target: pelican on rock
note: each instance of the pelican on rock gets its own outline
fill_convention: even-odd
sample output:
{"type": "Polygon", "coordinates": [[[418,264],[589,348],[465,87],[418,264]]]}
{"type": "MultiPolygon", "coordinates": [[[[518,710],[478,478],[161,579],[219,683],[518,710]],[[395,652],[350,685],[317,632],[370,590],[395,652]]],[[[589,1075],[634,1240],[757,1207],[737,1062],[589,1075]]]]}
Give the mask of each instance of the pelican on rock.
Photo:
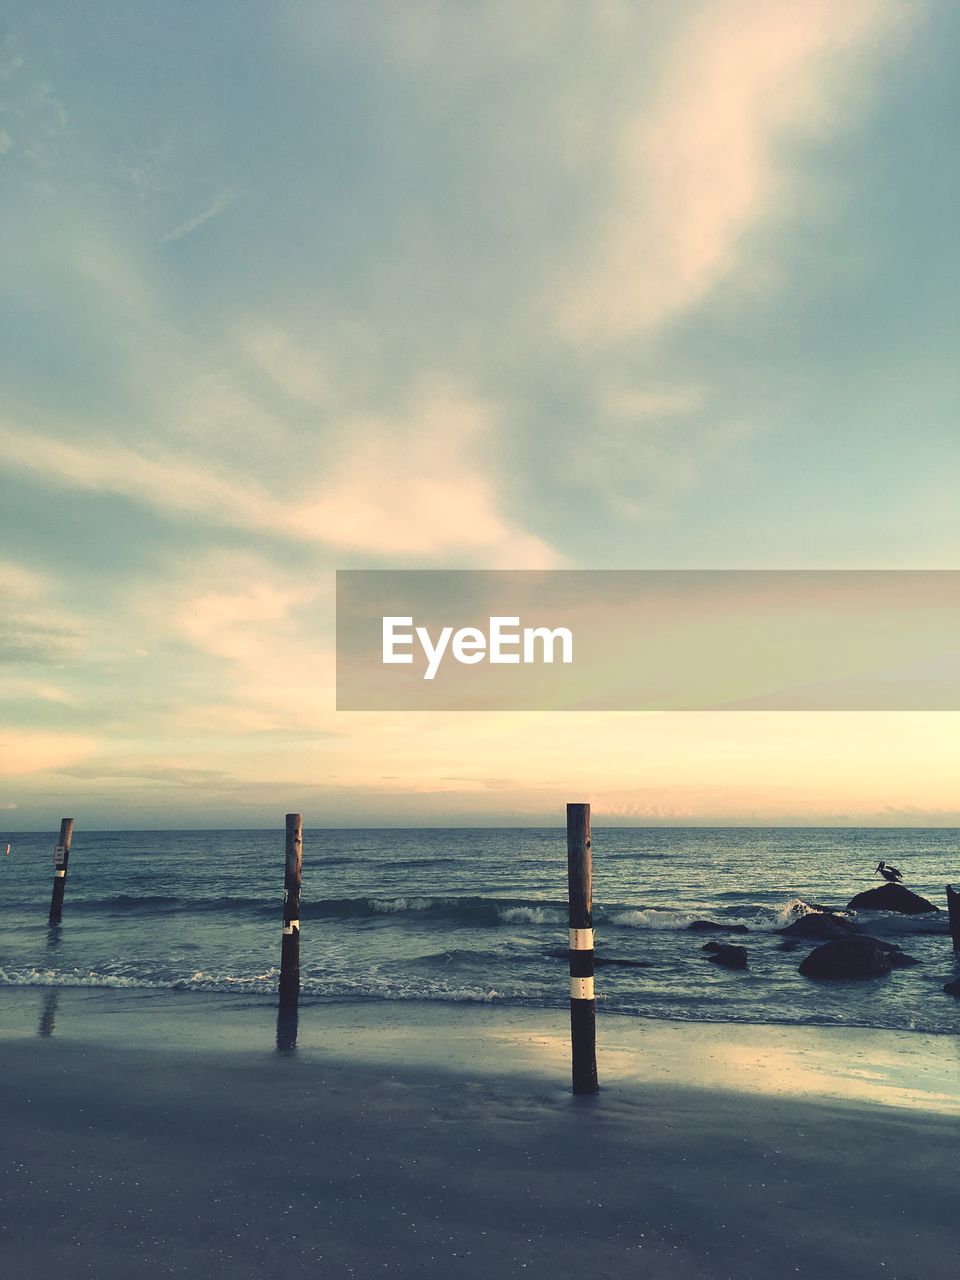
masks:
{"type": "Polygon", "coordinates": [[[903,879],[902,873],[894,867],[887,865],[884,861],[880,861],[876,869],[875,874],[880,873],[888,883],[897,883],[903,879]]]}

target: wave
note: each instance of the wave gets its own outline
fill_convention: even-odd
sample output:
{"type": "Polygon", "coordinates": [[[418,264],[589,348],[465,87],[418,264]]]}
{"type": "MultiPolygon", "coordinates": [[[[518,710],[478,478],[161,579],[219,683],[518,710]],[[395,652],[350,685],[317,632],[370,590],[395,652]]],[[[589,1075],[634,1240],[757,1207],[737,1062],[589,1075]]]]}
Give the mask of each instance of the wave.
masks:
{"type": "MultiPolygon", "coordinates": [[[[695,993],[674,992],[655,998],[609,1000],[605,993],[598,993],[598,1007],[604,1009],[604,1016],[729,1024],[857,1027],[956,1035],[955,1021],[931,1009],[928,1015],[905,1013],[901,1006],[885,1009],[873,1005],[843,1012],[820,1007],[792,1011],[774,1004],[765,1009],[704,1006],[695,993]]],[[[561,1010],[567,1007],[566,983],[485,985],[454,974],[447,980],[419,975],[408,980],[368,974],[356,977],[305,975],[301,993],[301,1009],[322,1005],[368,1001],[462,1004],[502,1004],[506,1006],[561,1010]]],[[[277,997],[278,969],[240,975],[199,970],[191,974],[161,978],[93,970],[56,971],[40,968],[0,971],[0,986],[39,989],[76,988],[142,991],[147,996],[160,992],[218,996],[248,996],[257,1007],[272,1007],[277,997]]]]}
{"type": "Polygon", "coordinates": [[[565,925],[567,917],[565,903],[535,899],[493,898],[482,896],[432,895],[399,895],[322,900],[304,904],[302,915],[309,916],[362,919],[388,916],[409,915],[425,920],[443,922],[461,926],[490,927],[514,923],[565,925]]]}
{"type": "Polygon", "coordinates": [[[599,920],[620,928],[678,931],[688,930],[695,922],[709,921],[720,926],[744,926],[753,932],[772,932],[807,914],[819,914],[829,909],[794,898],[778,906],[756,905],[745,905],[715,909],[706,908],[698,910],[688,908],[648,907],[609,908],[607,912],[600,912],[599,920]]]}
{"type": "MultiPolygon", "coordinates": [[[[453,927],[496,928],[509,925],[563,928],[567,921],[567,904],[561,900],[477,896],[406,894],[317,899],[303,898],[300,919],[374,920],[385,917],[409,917],[427,923],[453,927]]],[[[804,914],[830,909],[795,898],[778,905],[741,904],[697,908],[609,903],[596,905],[593,918],[598,926],[661,931],[684,930],[696,921],[709,920],[720,925],[742,925],[753,931],[778,930],[804,914]]],[[[119,894],[100,898],[73,898],[70,911],[158,917],[180,914],[217,913],[237,917],[278,918],[281,911],[279,897],[221,895],[217,896],[119,894]]],[[[929,927],[929,917],[910,918],[929,927]]]]}
{"type": "MultiPolygon", "coordinates": [[[[239,975],[198,970],[191,974],[158,978],[94,970],[59,971],[37,968],[0,971],[0,986],[27,988],[77,988],[181,992],[188,993],[260,995],[272,1001],[276,998],[279,970],[275,968],[262,973],[239,975]]],[[[565,1002],[562,994],[551,993],[547,999],[538,987],[527,991],[517,986],[490,987],[474,983],[457,984],[438,980],[425,981],[422,976],[406,981],[374,975],[333,977],[302,975],[301,999],[348,1000],[363,999],[440,1001],[450,1003],[491,1003],[497,1000],[562,1007],[565,1002]]]]}

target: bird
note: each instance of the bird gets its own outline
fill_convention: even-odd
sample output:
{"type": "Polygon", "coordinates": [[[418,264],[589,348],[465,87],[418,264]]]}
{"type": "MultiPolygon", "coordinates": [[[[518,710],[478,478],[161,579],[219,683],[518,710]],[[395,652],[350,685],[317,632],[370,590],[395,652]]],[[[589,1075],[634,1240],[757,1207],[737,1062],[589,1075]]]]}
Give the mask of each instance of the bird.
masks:
{"type": "Polygon", "coordinates": [[[888,866],[884,861],[880,861],[876,869],[875,874],[879,873],[883,876],[885,880],[891,883],[895,883],[902,881],[903,877],[901,872],[893,866],[888,866]]]}

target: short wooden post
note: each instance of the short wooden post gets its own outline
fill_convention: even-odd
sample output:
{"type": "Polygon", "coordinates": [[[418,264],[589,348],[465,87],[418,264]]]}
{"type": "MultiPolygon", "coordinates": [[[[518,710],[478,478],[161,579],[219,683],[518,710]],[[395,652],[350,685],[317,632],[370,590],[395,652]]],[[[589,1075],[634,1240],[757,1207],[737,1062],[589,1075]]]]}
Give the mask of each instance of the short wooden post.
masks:
{"type": "Polygon", "coordinates": [[[567,807],[570,993],[572,1052],[572,1089],[574,1094],[595,1094],[599,1092],[596,1059],[594,972],[594,935],[592,917],[592,870],[590,804],[570,803],[567,807]]]}
{"type": "Polygon", "coordinates": [[[948,907],[950,932],[952,939],[954,951],[960,952],[960,891],[950,885],[946,885],[946,892],[948,907]]]}
{"type": "Polygon", "coordinates": [[[63,818],[61,822],[58,842],[54,852],[55,873],[48,921],[51,925],[60,923],[74,822],[74,818],[63,818]]]}
{"type": "Polygon", "coordinates": [[[297,1003],[300,986],[299,954],[300,944],[300,909],[302,866],[302,818],[300,814],[286,814],[286,823],[284,902],[279,996],[281,1004],[297,1003]]]}

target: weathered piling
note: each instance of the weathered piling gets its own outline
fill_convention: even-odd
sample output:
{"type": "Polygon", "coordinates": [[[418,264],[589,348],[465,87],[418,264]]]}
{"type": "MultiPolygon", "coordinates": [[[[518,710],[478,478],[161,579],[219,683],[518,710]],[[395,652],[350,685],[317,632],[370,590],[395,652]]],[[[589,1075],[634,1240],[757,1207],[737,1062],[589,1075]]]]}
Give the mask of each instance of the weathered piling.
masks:
{"type": "Polygon", "coordinates": [[[567,806],[570,996],[572,1051],[572,1090],[574,1094],[595,1094],[599,1092],[596,1058],[594,971],[594,936],[592,916],[592,870],[590,804],[570,802],[567,806]]]}
{"type": "Polygon", "coordinates": [[[280,979],[279,984],[280,1003],[285,1005],[297,1002],[300,988],[299,954],[300,950],[300,909],[302,866],[302,818],[300,814],[286,814],[286,823],[284,900],[280,979]]]}
{"type": "Polygon", "coordinates": [[[74,818],[63,818],[61,822],[58,842],[54,851],[54,862],[55,868],[52,895],[48,920],[49,924],[60,923],[74,822],[74,818]]]}
{"type": "Polygon", "coordinates": [[[946,887],[950,930],[954,951],[960,952],[960,891],[949,884],[946,887]]]}

